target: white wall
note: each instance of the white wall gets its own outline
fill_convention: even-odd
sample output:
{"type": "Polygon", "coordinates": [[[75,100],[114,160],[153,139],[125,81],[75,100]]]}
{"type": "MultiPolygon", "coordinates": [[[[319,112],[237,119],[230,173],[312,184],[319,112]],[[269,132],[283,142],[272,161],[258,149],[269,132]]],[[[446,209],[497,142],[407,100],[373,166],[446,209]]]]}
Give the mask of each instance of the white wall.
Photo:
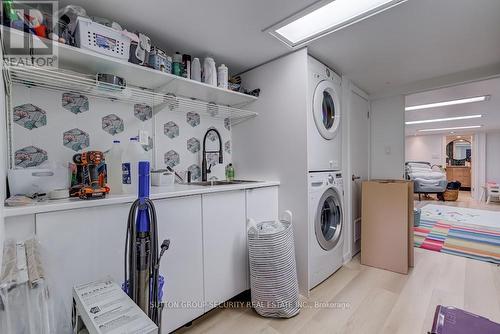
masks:
{"type": "Polygon", "coordinates": [[[492,133],[487,133],[486,138],[486,181],[495,181],[500,184],[500,132],[494,132],[492,133]]]}
{"type": "Polygon", "coordinates": [[[405,115],[405,99],[403,95],[371,101],[371,173],[370,177],[373,179],[383,178],[400,179],[404,177],[405,147],[404,125],[405,115]]]}
{"type": "MultiPolygon", "coordinates": [[[[6,179],[7,159],[6,134],[6,111],[5,102],[6,104],[5,95],[4,82],[2,73],[0,73],[0,139],[1,137],[0,144],[0,269],[1,267],[3,252],[3,246],[5,235],[4,212],[4,202],[6,194],[6,179]]],[[[0,47],[0,59],[3,59],[2,51],[0,47]]]]}
{"type": "MultiPolygon", "coordinates": [[[[33,145],[47,153],[48,159],[42,163],[41,168],[57,163],[66,166],[76,152],[63,145],[63,132],[76,128],[83,130],[89,135],[89,146],[86,150],[108,150],[114,140],[121,140],[124,150],[128,144],[129,138],[137,135],[140,130],[147,131],[154,140],[155,163],[153,168],[165,168],[168,162],[177,172],[192,171],[192,179],[197,180],[201,177],[202,143],[206,130],[214,126],[222,136],[223,154],[224,159],[223,164],[218,164],[218,155],[209,158],[211,163],[217,163],[209,177],[215,176],[222,180],[225,176],[225,165],[231,162],[231,134],[229,120],[217,119],[198,113],[199,121],[191,125],[187,121],[187,111],[196,112],[182,101],[177,106],[176,113],[162,110],[154,115],[154,121],[150,119],[142,120],[135,116],[135,107],[133,103],[124,103],[88,97],[88,111],[75,114],[64,108],[62,99],[63,93],[46,90],[42,88],[27,88],[23,86],[15,85],[12,94],[12,108],[20,107],[26,104],[34,104],[46,112],[47,124],[38,128],[31,130],[25,128],[19,124],[13,124],[13,152],[33,145]],[[122,121],[122,127],[117,133],[111,134],[103,129],[103,119],[109,115],[118,115],[122,121]],[[172,124],[179,130],[169,138],[165,132],[165,124],[172,124]],[[195,150],[189,151],[187,143],[194,143],[195,150]],[[169,157],[175,157],[166,159],[167,152],[169,157]],[[153,124],[157,127],[153,131],[153,124]]],[[[212,142],[207,139],[207,150],[218,150],[218,141],[212,142]]],[[[23,159],[16,160],[16,168],[22,168],[23,159]]]]}
{"type": "Polygon", "coordinates": [[[481,186],[485,184],[487,179],[486,176],[486,162],[487,158],[486,145],[486,133],[480,132],[473,135],[471,140],[472,146],[472,161],[471,174],[472,188],[471,190],[473,199],[479,200],[481,196],[482,192],[481,186]]]}
{"type": "Polygon", "coordinates": [[[427,136],[407,136],[405,142],[405,161],[424,161],[429,162],[434,165],[445,165],[446,160],[443,136],[441,135],[429,135],[427,136]]]}
{"type": "Polygon", "coordinates": [[[307,185],[307,101],[307,50],[303,49],[296,52],[263,65],[243,74],[242,79],[247,88],[261,88],[259,100],[250,104],[245,108],[258,112],[258,116],[232,128],[233,148],[233,160],[237,178],[261,180],[279,180],[281,184],[279,192],[279,211],[290,209],[294,215],[294,226],[296,254],[300,292],[304,295],[308,295],[308,223],[307,208],[308,204],[307,185]]]}

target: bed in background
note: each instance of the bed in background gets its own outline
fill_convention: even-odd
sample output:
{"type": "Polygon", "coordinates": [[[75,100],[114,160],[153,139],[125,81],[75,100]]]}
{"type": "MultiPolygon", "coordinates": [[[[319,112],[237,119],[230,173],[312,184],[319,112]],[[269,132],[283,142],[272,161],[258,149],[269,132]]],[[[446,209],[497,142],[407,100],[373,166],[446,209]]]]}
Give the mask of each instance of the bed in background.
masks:
{"type": "Polygon", "coordinates": [[[447,180],[446,173],[442,171],[440,167],[435,165],[433,166],[428,162],[414,161],[410,161],[405,164],[406,179],[414,181],[414,193],[419,194],[419,201],[421,198],[421,194],[441,194],[445,192],[447,187],[447,180]]]}

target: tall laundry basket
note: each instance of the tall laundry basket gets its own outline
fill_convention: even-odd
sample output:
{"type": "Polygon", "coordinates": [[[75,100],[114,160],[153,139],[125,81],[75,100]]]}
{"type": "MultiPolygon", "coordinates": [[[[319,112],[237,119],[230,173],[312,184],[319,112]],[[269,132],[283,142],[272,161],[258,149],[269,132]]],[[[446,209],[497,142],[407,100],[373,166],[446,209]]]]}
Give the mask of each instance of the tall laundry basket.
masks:
{"type": "Polygon", "coordinates": [[[300,310],[298,287],[292,220],[292,215],[291,211],[286,211],[282,220],[261,222],[257,223],[250,218],[248,222],[248,239],[250,274],[252,304],[257,313],[265,317],[289,318],[298,314],[300,310]]]}

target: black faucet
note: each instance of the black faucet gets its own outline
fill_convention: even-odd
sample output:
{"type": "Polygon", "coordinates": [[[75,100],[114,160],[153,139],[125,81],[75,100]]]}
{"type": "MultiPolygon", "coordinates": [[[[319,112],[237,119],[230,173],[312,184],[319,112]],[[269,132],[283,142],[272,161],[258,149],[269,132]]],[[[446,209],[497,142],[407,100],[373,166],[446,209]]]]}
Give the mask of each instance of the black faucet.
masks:
{"type": "Polygon", "coordinates": [[[219,163],[222,164],[223,162],[223,158],[222,139],[220,134],[217,129],[213,128],[209,128],[205,134],[203,141],[202,163],[202,181],[207,181],[207,174],[211,173],[211,169],[212,165],[210,165],[207,169],[207,161],[206,157],[207,153],[218,153],[219,157],[219,163]],[[210,132],[214,132],[217,136],[219,141],[219,151],[206,151],[206,141],[207,137],[210,132]]]}

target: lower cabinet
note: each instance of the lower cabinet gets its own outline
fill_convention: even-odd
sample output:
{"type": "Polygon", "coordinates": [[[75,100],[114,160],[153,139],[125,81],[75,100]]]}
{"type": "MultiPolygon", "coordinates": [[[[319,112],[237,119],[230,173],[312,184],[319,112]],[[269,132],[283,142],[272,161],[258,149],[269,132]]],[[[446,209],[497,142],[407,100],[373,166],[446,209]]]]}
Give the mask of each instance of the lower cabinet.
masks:
{"type": "Polygon", "coordinates": [[[41,244],[41,254],[45,264],[45,271],[52,289],[52,294],[57,301],[61,300],[68,321],[71,315],[72,295],[72,286],[86,283],[109,276],[120,285],[124,279],[124,252],[127,220],[129,205],[124,204],[80,209],[47,213],[36,214],[36,234],[41,244]]]}
{"type": "Polygon", "coordinates": [[[247,218],[253,219],[257,222],[277,220],[278,218],[278,187],[277,186],[273,187],[266,187],[262,188],[250,189],[246,190],[246,212],[247,218]]]}
{"type": "MultiPolygon", "coordinates": [[[[206,312],[249,288],[248,260],[246,222],[247,216],[259,221],[278,219],[278,186],[256,189],[221,192],[158,200],[154,200],[158,221],[158,241],[160,245],[164,239],[171,239],[170,248],[161,259],[160,272],[165,279],[163,300],[166,305],[162,315],[162,333],[168,333],[193,320],[206,312]]],[[[37,236],[41,244],[46,273],[56,299],[61,301],[69,322],[71,311],[72,287],[109,276],[120,285],[124,280],[124,254],[127,221],[130,203],[37,214],[26,221],[33,221],[37,236]]]]}
{"type": "Polygon", "coordinates": [[[203,232],[204,284],[206,311],[248,289],[248,265],[246,231],[245,196],[245,190],[224,192],[202,195],[203,219],[203,232]]]}
{"type": "Polygon", "coordinates": [[[158,237],[160,246],[164,239],[170,239],[170,249],[164,253],[160,266],[160,273],[165,279],[163,300],[165,307],[162,316],[162,333],[168,333],[191,321],[204,313],[203,268],[201,195],[160,200],[154,201],[158,219],[158,237]]]}

